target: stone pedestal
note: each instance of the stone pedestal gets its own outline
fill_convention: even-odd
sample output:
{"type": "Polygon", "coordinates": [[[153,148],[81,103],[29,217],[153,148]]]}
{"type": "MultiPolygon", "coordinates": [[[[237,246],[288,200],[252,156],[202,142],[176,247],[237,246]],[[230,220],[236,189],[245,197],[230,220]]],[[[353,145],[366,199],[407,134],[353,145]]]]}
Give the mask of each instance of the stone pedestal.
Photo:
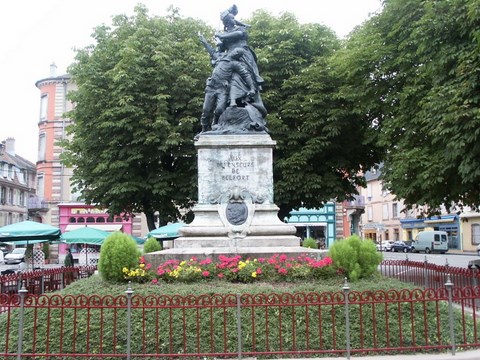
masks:
{"type": "Polygon", "coordinates": [[[168,259],[188,260],[195,256],[200,259],[209,258],[216,260],[219,255],[231,256],[240,255],[244,258],[270,257],[275,254],[286,254],[294,257],[304,253],[316,258],[325,256],[326,250],[307,249],[300,246],[300,239],[295,235],[296,227],[278,220],[278,207],[274,204],[273,193],[273,150],[275,143],[268,134],[212,135],[202,134],[196,142],[198,157],[198,203],[194,208],[195,220],[179,230],[181,236],[174,241],[174,248],[153,253],[145,254],[145,258],[155,267],[168,259]]]}
{"type": "Polygon", "coordinates": [[[235,252],[237,248],[299,246],[299,238],[295,236],[296,228],[279,220],[277,215],[278,207],[274,204],[273,193],[273,150],[275,143],[268,134],[249,134],[247,135],[201,135],[195,144],[198,154],[198,203],[194,208],[195,219],[192,223],[180,229],[180,237],[175,240],[175,248],[227,248],[235,252]]]}

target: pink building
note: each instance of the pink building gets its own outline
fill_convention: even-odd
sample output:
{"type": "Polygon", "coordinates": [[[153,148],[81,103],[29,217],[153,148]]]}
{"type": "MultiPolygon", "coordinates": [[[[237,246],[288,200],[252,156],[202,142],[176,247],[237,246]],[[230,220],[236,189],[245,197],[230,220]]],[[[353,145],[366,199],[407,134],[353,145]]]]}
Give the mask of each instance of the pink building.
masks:
{"type": "MultiPolygon", "coordinates": [[[[141,236],[141,217],[125,220],[120,217],[110,218],[105,209],[98,209],[93,206],[82,203],[78,201],[79,194],[73,191],[70,181],[72,174],[72,169],[64,166],[60,160],[63,149],[57,142],[66,139],[66,128],[72,121],[65,116],[67,112],[73,109],[73,105],[67,98],[68,92],[77,89],[69,74],[57,76],[56,72],[57,66],[53,63],[50,67],[50,76],[37,81],[35,85],[40,91],[40,109],[38,123],[39,136],[38,147],[38,157],[36,165],[37,173],[37,203],[42,204],[36,211],[41,217],[41,222],[59,227],[63,233],[74,229],[80,226],[94,227],[109,231],[120,231],[137,236],[141,236]]],[[[51,246],[51,261],[62,259],[67,245],[61,244],[57,246],[51,246]]]]}

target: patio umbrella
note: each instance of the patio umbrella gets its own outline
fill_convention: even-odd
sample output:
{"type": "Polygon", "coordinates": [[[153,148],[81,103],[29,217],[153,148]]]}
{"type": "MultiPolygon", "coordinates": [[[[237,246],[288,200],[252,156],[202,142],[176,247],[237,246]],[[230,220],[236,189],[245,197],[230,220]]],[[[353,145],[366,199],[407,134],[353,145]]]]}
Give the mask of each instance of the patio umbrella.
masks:
{"type": "MultiPolygon", "coordinates": [[[[50,241],[56,241],[60,240],[61,232],[59,228],[46,224],[45,224],[28,220],[0,227],[0,241],[4,242],[6,241],[28,246],[34,243],[50,241]]],[[[32,263],[32,269],[33,267],[33,261],[32,263]]]]}
{"type": "Polygon", "coordinates": [[[148,233],[147,237],[154,237],[158,239],[173,238],[178,237],[179,235],[179,229],[187,224],[180,222],[177,223],[174,223],[163,226],[156,229],[148,233]]]}
{"type": "Polygon", "coordinates": [[[21,241],[41,240],[50,241],[59,240],[60,238],[61,232],[59,228],[46,224],[30,221],[24,221],[4,226],[0,228],[0,241],[16,242],[21,241]]]}
{"type": "MultiPolygon", "coordinates": [[[[102,245],[104,241],[111,233],[91,227],[86,226],[64,233],[61,237],[63,242],[70,244],[77,244],[102,245]]],[[[85,249],[85,263],[88,264],[88,249],[85,249]]]]}
{"type": "Polygon", "coordinates": [[[90,227],[82,227],[77,229],[67,232],[61,235],[62,241],[69,244],[79,244],[102,245],[104,241],[111,233],[105,231],[90,227]]]}

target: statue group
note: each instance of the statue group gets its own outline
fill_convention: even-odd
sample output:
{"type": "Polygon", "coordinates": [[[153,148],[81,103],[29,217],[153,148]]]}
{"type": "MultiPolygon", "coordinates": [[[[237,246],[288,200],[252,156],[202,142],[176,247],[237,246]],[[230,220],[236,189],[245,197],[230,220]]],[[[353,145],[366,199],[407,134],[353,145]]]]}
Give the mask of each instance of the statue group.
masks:
{"type": "Polygon", "coordinates": [[[250,26],[235,19],[238,12],[238,6],[234,5],[221,13],[220,17],[224,26],[223,31],[215,34],[215,46],[212,46],[201,34],[199,37],[209,54],[213,68],[211,76],[206,80],[205,97],[200,121],[203,130],[197,136],[204,134],[237,134],[257,132],[264,133],[268,132],[265,119],[267,112],[260,95],[264,81],[258,72],[257,58],[255,53],[248,44],[248,30],[250,26]]]}

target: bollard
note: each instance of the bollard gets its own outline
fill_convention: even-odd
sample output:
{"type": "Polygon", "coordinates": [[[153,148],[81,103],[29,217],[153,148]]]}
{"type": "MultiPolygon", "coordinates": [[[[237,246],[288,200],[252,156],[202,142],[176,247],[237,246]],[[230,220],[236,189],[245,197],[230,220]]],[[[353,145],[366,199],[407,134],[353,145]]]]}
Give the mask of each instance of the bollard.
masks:
{"type": "Polygon", "coordinates": [[[238,359],[242,359],[242,339],[241,318],[241,294],[237,293],[236,295],[237,309],[237,334],[238,354],[238,359]]]}
{"type": "Polygon", "coordinates": [[[350,359],[350,331],[349,310],[349,305],[348,296],[350,288],[347,281],[347,278],[345,277],[344,285],[342,289],[345,295],[345,310],[346,330],[346,345],[347,359],[350,359]]]}
{"type": "Polygon", "coordinates": [[[19,291],[20,299],[19,320],[18,338],[17,357],[20,360],[22,356],[23,339],[24,315],[24,308],[25,298],[28,292],[26,288],[25,287],[25,281],[24,279],[22,287],[19,291]]]}
{"type": "Polygon", "coordinates": [[[127,290],[125,292],[127,295],[127,359],[130,360],[131,356],[131,314],[132,296],[134,291],[132,290],[131,285],[131,281],[129,281],[127,290]]]}
{"type": "Polygon", "coordinates": [[[455,344],[454,329],[453,308],[452,294],[453,284],[450,277],[450,274],[447,274],[447,279],[445,285],[448,295],[448,303],[449,323],[450,329],[451,347],[451,351],[452,355],[455,355],[455,344]]]}

